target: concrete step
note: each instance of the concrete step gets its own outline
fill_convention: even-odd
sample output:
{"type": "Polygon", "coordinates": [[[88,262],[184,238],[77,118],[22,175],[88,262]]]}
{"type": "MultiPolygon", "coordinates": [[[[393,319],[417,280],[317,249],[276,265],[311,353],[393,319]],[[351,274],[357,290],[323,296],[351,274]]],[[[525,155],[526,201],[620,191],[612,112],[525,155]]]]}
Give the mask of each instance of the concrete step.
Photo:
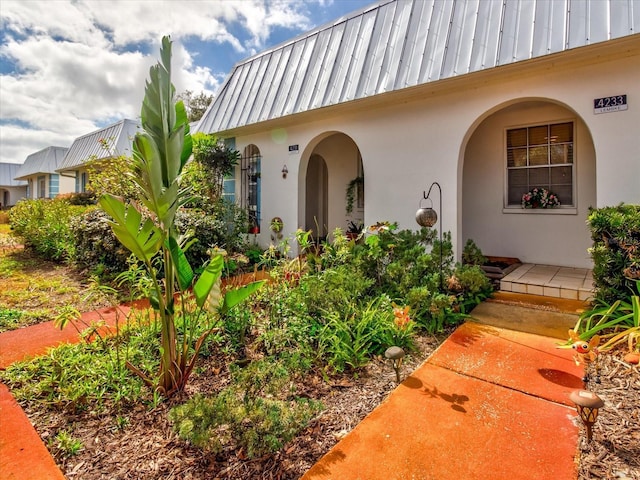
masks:
{"type": "Polygon", "coordinates": [[[589,308],[589,304],[585,302],[533,295],[496,292],[492,298],[478,305],[471,313],[471,320],[479,323],[512,330],[540,335],[564,340],[568,339],[568,330],[574,328],[581,313],[589,308]]]}

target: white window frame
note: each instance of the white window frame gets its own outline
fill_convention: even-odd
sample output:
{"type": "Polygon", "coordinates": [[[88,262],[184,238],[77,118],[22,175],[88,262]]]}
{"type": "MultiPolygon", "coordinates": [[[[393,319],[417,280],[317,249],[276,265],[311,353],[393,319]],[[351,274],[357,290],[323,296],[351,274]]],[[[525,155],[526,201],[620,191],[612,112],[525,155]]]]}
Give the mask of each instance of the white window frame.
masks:
{"type": "Polygon", "coordinates": [[[578,146],[577,119],[573,117],[537,122],[531,122],[515,125],[505,127],[503,131],[503,140],[502,147],[504,159],[503,162],[503,170],[504,174],[503,183],[503,208],[501,212],[511,214],[531,214],[560,215],[577,215],[577,172],[578,146]],[[555,208],[538,208],[536,209],[524,208],[520,205],[509,205],[509,192],[508,141],[508,132],[516,129],[555,125],[572,122],[573,128],[573,151],[572,174],[572,193],[573,205],[561,205],[555,208]]]}

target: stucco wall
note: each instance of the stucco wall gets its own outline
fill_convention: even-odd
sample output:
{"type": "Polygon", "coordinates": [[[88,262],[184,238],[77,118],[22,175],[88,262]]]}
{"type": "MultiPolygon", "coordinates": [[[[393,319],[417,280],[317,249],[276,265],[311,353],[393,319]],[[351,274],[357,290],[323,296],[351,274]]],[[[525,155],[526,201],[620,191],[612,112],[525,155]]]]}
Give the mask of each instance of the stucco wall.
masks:
{"type": "MultiPolygon", "coordinates": [[[[423,192],[435,180],[443,186],[443,204],[441,214],[444,231],[451,231],[458,256],[467,237],[472,235],[489,254],[516,256],[542,263],[582,266],[589,262],[584,253],[589,242],[584,223],[588,205],[606,206],[621,202],[640,203],[640,135],[636,134],[640,119],[640,93],[637,80],[640,76],[640,60],[637,56],[608,60],[600,54],[595,64],[563,61],[567,56],[506,71],[503,76],[498,68],[488,76],[469,75],[456,80],[446,89],[427,86],[413,89],[405,96],[379,96],[379,101],[364,108],[360,103],[334,112],[329,108],[316,112],[312,120],[296,121],[292,118],[270,123],[262,133],[236,136],[236,147],[240,150],[249,143],[257,144],[262,154],[263,222],[278,214],[285,221],[285,234],[290,233],[304,220],[304,197],[306,162],[322,139],[341,131],[353,140],[361,152],[365,171],[365,224],[383,220],[397,221],[401,228],[416,228],[414,216],[423,192]],[[574,117],[579,125],[577,137],[578,208],[574,216],[502,214],[504,125],[526,123],[534,117],[574,117]],[[627,93],[629,106],[627,111],[593,115],[593,98],[627,93]],[[540,101],[561,106],[530,112],[515,111],[491,116],[513,105],[532,101],[540,101]],[[471,176],[479,176],[491,196],[467,195],[466,188],[472,188],[471,176]],[[500,201],[485,212],[478,207],[491,198],[500,201]],[[287,146],[298,144],[300,153],[290,156],[287,146]],[[286,162],[289,172],[288,179],[282,179],[281,169],[286,162]],[[491,137],[491,145],[481,145],[480,136],[491,137]],[[544,235],[531,236],[533,232],[549,232],[546,241],[539,241],[544,235]],[[563,244],[561,249],[548,248],[556,242],[563,244]],[[589,155],[589,136],[593,143],[593,152],[589,155]],[[478,127],[491,132],[477,133],[478,127]],[[595,152],[595,160],[588,158],[595,152]]],[[[336,204],[343,202],[345,184],[330,183],[330,197],[336,200],[331,206],[330,221],[340,218],[336,204]]]]}
{"type": "Polygon", "coordinates": [[[59,194],[72,193],[75,191],[75,178],[69,177],[61,174],[60,173],[58,177],[59,181],[59,194]]]}
{"type": "Polygon", "coordinates": [[[26,197],[26,186],[21,187],[0,187],[0,203],[3,209],[4,208],[15,205],[18,201],[26,197]]]}
{"type": "MultiPolygon", "coordinates": [[[[34,175],[27,177],[27,180],[30,184],[29,198],[33,199],[37,199],[39,194],[38,187],[38,182],[37,180],[39,176],[45,176],[45,198],[50,198],[50,174],[46,174],[44,175],[34,175]]],[[[75,178],[71,178],[67,176],[58,175],[59,189],[57,194],[72,193],[75,191],[75,178]]]]}

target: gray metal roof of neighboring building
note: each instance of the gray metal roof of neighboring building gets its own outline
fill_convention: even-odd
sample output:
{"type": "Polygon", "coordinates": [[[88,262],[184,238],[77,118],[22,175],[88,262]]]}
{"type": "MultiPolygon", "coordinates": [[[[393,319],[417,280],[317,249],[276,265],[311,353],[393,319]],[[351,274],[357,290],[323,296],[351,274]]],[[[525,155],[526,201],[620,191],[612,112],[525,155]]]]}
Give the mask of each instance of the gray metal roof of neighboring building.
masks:
{"type": "Polygon", "coordinates": [[[25,180],[27,177],[38,174],[54,174],[63,160],[65,155],[69,149],[65,147],[50,146],[27,156],[25,162],[20,166],[14,179],[21,180],[25,180]]]}
{"type": "Polygon", "coordinates": [[[26,181],[20,181],[15,179],[16,175],[21,164],[5,163],[0,163],[0,187],[20,187],[28,185],[26,181]]]}
{"type": "Polygon", "coordinates": [[[57,171],[73,170],[94,158],[99,159],[107,158],[120,155],[124,155],[128,156],[132,155],[132,143],[135,135],[139,128],[139,122],[127,118],[116,123],[80,137],[76,138],[66,154],[61,164],[57,169],[57,171]]]}
{"type": "Polygon", "coordinates": [[[640,0],[383,0],[236,64],[195,130],[215,133],[286,116],[526,60],[634,34],[640,29],[640,0]]]}

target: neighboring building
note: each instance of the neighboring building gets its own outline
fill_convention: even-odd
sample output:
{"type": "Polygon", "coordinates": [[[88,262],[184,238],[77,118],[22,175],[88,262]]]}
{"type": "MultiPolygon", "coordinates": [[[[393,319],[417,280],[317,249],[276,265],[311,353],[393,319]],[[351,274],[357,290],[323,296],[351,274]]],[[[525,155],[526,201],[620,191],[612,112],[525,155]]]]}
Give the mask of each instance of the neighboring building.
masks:
{"type": "Polygon", "coordinates": [[[0,209],[2,209],[13,206],[21,199],[26,197],[27,182],[14,179],[21,165],[20,164],[6,163],[0,163],[0,209]]]}
{"type": "Polygon", "coordinates": [[[74,178],[74,192],[79,193],[85,192],[89,181],[86,165],[91,160],[102,160],[122,155],[131,157],[133,140],[139,128],[139,123],[133,120],[125,119],[114,124],[76,138],[67,152],[61,165],[56,171],[62,176],[74,178]]]}
{"type": "Polygon", "coordinates": [[[51,146],[27,156],[25,161],[18,170],[15,179],[27,182],[27,186],[26,197],[30,199],[43,198],[55,198],[58,194],[74,192],[74,179],[55,173],[61,164],[69,148],[61,147],[51,146]]]}
{"type": "Polygon", "coordinates": [[[640,0],[601,1],[435,0],[384,0],[236,64],[195,130],[226,137],[244,155],[232,190],[238,203],[259,211],[263,243],[269,242],[269,219],[282,217],[285,236],[299,227],[315,230],[318,223],[321,237],[355,219],[370,224],[383,220],[396,221],[401,228],[417,228],[414,216],[425,191],[436,181],[442,188],[442,205],[438,205],[437,190],[431,196],[445,231],[450,231],[458,260],[466,240],[472,238],[487,255],[518,257],[524,262],[581,267],[592,265],[587,250],[592,243],[585,222],[590,207],[640,202],[640,33],[640,0]],[[562,205],[552,209],[522,209],[521,197],[533,187],[544,187],[558,194],[562,205]],[[364,183],[351,215],[345,213],[345,189],[353,179],[364,176],[364,183]]]}

